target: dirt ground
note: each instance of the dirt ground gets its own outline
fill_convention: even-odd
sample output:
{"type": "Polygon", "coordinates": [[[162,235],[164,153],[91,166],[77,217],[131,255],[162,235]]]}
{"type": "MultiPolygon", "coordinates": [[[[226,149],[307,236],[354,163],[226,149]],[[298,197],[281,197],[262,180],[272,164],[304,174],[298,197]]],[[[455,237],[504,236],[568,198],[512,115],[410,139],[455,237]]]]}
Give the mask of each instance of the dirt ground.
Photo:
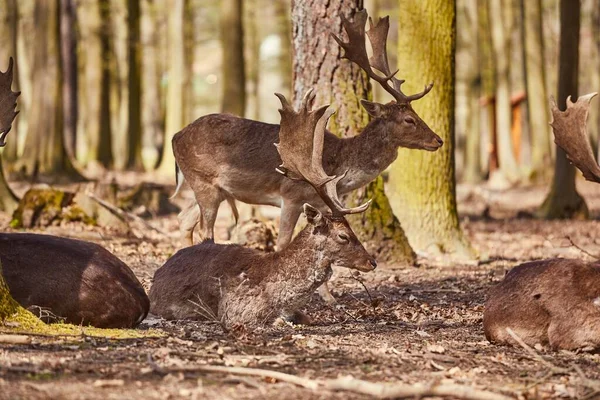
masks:
{"type": "MultiPolygon", "coordinates": [[[[282,325],[245,335],[225,334],[218,325],[209,323],[168,322],[149,317],[139,329],[159,328],[167,334],[164,338],[116,340],[89,337],[35,338],[27,345],[0,345],[0,399],[282,399],[369,398],[364,395],[303,388],[272,379],[203,372],[193,368],[202,365],[213,365],[264,368],[313,379],[324,379],[347,375],[373,382],[437,383],[459,383],[521,399],[570,398],[600,398],[600,354],[553,353],[540,348],[529,353],[521,347],[499,347],[486,342],[482,328],[482,314],[487,290],[502,278],[507,270],[524,261],[554,257],[591,258],[570,244],[567,236],[591,253],[600,254],[600,187],[579,181],[579,187],[592,212],[593,219],[586,221],[538,221],[528,216],[543,199],[546,188],[521,188],[496,193],[483,187],[460,186],[458,190],[459,208],[463,228],[480,255],[480,262],[459,262],[446,257],[420,259],[417,268],[383,264],[374,272],[360,276],[369,292],[347,271],[336,271],[331,286],[340,303],[337,309],[328,308],[315,294],[305,310],[315,321],[309,326],[282,325]]],[[[82,238],[102,244],[127,263],[148,290],[154,272],[180,246],[175,214],[148,221],[170,235],[148,232],[140,238],[115,236],[109,231],[72,224],[45,229],[46,233],[82,238]]],[[[222,240],[231,221],[224,205],[219,221],[218,234],[222,240]]],[[[10,216],[0,214],[0,226],[5,230],[10,216]]]]}

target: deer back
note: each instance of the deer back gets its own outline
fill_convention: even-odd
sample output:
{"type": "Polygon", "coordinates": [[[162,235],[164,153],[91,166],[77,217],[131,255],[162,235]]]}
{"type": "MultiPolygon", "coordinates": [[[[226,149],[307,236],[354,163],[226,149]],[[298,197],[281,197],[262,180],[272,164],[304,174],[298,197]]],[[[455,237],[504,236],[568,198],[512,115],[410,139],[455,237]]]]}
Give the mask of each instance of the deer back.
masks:
{"type": "Polygon", "coordinates": [[[63,318],[68,323],[88,325],[103,328],[127,328],[137,326],[145,317],[149,308],[149,301],[140,283],[127,265],[105,249],[97,244],[71,239],[38,234],[0,233],[0,259],[2,266],[2,273],[12,296],[17,302],[49,323],[63,318]]]}
{"type": "Polygon", "coordinates": [[[486,336],[490,341],[497,343],[512,343],[513,339],[505,330],[509,327],[528,344],[533,345],[538,343],[558,349],[598,348],[600,344],[600,264],[588,263],[579,260],[561,259],[550,259],[527,263],[517,266],[507,274],[503,281],[490,291],[485,307],[483,323],[486,336]]]}

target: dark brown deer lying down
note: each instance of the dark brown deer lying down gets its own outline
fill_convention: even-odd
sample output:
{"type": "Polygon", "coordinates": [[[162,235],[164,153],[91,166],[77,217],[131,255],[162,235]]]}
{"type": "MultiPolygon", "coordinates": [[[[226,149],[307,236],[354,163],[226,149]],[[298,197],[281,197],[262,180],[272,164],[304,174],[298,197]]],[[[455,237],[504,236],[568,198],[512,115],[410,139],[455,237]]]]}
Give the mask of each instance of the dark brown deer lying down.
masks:
{"type": "MultiPolygon", "coordinates": [[[[517,266],[507,274],[504,280],[490,291],[485,307],[483,323],[486,337],[494,343],[515,343],[505,329],[510,328],[529,345],[542,344],[557,349],[600,349],[600,263],[586,263],[580,260],[558,259],[552,259],[532,262],[517,266]]],[[[556,144],[562,148],[574,165],[582,171],[586,179],[600,183],[600,169],[594,158],[586,131],[586,123],[591,99],[597,94],[593,93],[582,97],[574,104],[568,97],[566,111],[560,111],[552,98],[551,104],[552,116],[552,125],[556,144]]]]}
{"type": "Polygon", "coordinates": [[[46,235],[13,233],[0,233],[0,259],[2,267],[2,273],[12,296],[19,304],[40,316],[46,322],[55,322],[59,320],[75,324],[91,325],[102,328],[127,328],[136,326],[146,317],[149,307],[149,300],[142,286],[128,266],[107,250],[96,244],[83,241],[46,235]]]}
{"type": "Polygon", "coordinates": [[[236,245],[219,245],[208,241],[180,250],[155,273],[153,286],[150,291],[151,312],[168,319],[213,319],[219,321],[229,328],[241,327],[250,328],[270,323],[281,314],[291,315],[306,303],[315,289],[328,280],[332,272],[332,266],[344,267],[366,272],[376,268],[376,262],[366,251],[344,218],[344,214],[365,211],[369,203],[353,209],[344,208],[337,195],[336,184],[343,176],[327,176],[322,166],[323,140],[327,121],[331,115],[326,106],[310,112],[314,96],[308,93],[299,112],[294,111],[282,95],[278,95],[282,103],[281,124],[278,147],[283,164],[277,169],[289,178],[308,182],[332,212],[331,217],[305,203],[303,209],[309,223],[286,248],[276,253],[266,253],[236,245]]]}
{"type": "MultiPolygon", "coordinates": [[[[178,169],[176,194],[185,178],[194,192],[197,203],[182,211],[179,216],[180,228],[191,246],[194,227],[199,223],[203,239],[212,239],[219,206],[225,199],[232,207],[236,217],[235,200],[251,204],[271,205],[282,208],[277,246],[281,250],[289,243],[304,203],[311,203],[322,211],[326,211],[326,205],[310,185],[302,182],[288,180],[274,171],[282,160],[272,144],[278,139],[279,125],[269,124],[225,114],[212,114],[200,118],[173,136],[173,149],[178,169]]],[[[423,92],[413,95],[405,95],[401,90],[402,80],[396,79],[388,63],[386,48],[389,18],[382,19],[366,33],[372,46],[374,55],[369,59],[366,48],[365,25],[367,21],[367,11],[360,11],[349,21],[343,18],[343,24],[349,39],[348,44],[335,37],[345,52],[345,57],[357,64],[374,80],[396,100],[387,104],[382,104],[361,100],[363,106],[373,118],[358,136],[342,139],[329,132],[324,132],[323,168],[327,174],[342,176],[337,187],[339,193],[344,194],[361,187],[372,181],[396,159],[399,147],[435,151],[443,144],[442,139],[432,131],[411,107],[411,102],[421,98],[431,90],[432,86],[427,86],[423,92]],[[380,71],[382,75],[375,74],[374,69],[380,71]]]]}

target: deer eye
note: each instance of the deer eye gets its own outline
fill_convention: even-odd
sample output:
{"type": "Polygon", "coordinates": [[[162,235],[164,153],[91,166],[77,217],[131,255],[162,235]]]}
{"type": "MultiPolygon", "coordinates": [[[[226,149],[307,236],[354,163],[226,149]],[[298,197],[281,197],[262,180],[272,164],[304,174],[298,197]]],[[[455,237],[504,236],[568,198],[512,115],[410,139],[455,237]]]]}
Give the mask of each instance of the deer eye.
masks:
{"type": "Polygon", "coordinates": [[[349,242],[349,238],[345,233],[344,235],[343,233],[338,235],[338,239],[342,242],[347,243],[349,242]]]}
{"type": "Polygon", "coordinates": [[[407,116],[406,118],[405,116],[404,122],[409,123],[407,124],[415,125],[416,123],[415,119],[413,117],[407,116]]]}

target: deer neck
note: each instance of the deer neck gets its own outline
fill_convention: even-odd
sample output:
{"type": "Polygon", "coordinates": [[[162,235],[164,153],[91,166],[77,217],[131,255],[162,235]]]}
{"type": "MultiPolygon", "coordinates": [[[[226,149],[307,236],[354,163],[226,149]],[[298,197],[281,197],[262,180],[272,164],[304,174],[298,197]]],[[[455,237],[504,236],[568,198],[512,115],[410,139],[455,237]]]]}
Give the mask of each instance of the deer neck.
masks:
{"type": "Polygon", "coordinates": [[[346,193],[361,187],[372,181],[392,163],[397,157],[398,151],[398,147],[389,140],[390,136],[387,130],[385,122],[379,119],[374,119],[365,127],[361,133],[356,136],[348,138],[340,139],[339,154],[337,158],[339,164],[335,170],[336,175],[348,171],[346,177],[342,179],[338,186],[338,190],[342,193],[346,193]]]}
{"type": "Polygon", "coordinates": [[[296,302],[296,298],[301,301],[302,296],[310,296],[322,284],[330,278],[332,271],[331,266],[333,262],[332,257],[327,254],[325,237],[321,235],[311,235],[307,227],[283,250],[272,255],[274,261],[270,267],[270,273],[266,280],[267,286],[271,286],[279,294],[286,294],[281,298],[280,303],[296,302]]]}

